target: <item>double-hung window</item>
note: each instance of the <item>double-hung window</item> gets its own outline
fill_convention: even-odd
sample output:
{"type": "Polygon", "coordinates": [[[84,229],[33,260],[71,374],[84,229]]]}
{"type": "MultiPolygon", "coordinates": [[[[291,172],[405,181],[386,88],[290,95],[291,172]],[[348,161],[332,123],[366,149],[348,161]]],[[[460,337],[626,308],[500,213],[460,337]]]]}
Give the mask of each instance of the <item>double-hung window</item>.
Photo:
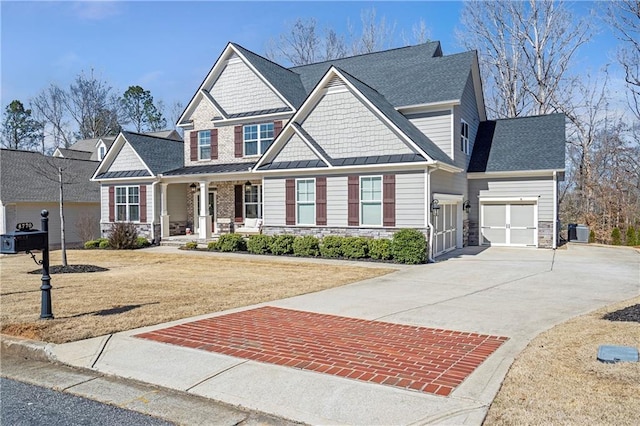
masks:
{"type": "Polygon", "coordinates": [[[361,225],[365,225],[382,226],[382,176],[368,176],[360,178],[360,221],[361,225]]]}
{"type": "Polygon", "coordinates": [[[253,185],[249,186],[244,186],[244,200],[245,218],[262,218],[261,186],[262,185],[253,185]]]}
{"type": "Polygon", "coordinates": [[[245,125],[243,130],[244,152],[244,156],[262,155],[268,148],[273,141],[274,135],[274,123],[264,123],[262,124],[245,125]]]}
{"type": "Polygon", "coordinates": [[[316,204],[315,183],[315,179],[298,179],[296,182],[296,223],[299,225],[316,225],[316,204]]]}
{"type": "Polygon", "coordinates": [[[128,222],[138,222],[140,219],[140,209],[139,186],[120,186],[115,188],[115,197],[116,219],[117,221],[128,222]]]}
{"type": "Polygon", "coordinates": [[[198,132],[198,160],[209,160],[211,157],[211,134],[210,130],[204,130],[198,132]]]}
{"type": "Polygon", "coordinates": [[[99,146],[98,157],[99,162],[100,160],[101,162],[104,157],[106,152],[106,149],[104,145],[99,146]]]}
{"type": "Polygon", "coordinates": [[[468,123],[466,123],[463,119],[461,122],[461,132],[460,147],[461,151],[468,155],[470,153],[469,138],[469,128],[468,123]]]}

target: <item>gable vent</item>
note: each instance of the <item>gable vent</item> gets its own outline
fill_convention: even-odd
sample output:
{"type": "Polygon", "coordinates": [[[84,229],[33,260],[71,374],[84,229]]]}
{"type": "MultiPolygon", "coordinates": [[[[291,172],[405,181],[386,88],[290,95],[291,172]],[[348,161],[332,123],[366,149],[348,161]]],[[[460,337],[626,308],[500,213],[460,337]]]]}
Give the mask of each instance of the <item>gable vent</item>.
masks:
{"type": "Polygon", "coordinates": [[[327,83],[326,87],[329,88],[333,88],[344,87],[345,85],[343,81],[337,76],[335,76],[327,83]]]}

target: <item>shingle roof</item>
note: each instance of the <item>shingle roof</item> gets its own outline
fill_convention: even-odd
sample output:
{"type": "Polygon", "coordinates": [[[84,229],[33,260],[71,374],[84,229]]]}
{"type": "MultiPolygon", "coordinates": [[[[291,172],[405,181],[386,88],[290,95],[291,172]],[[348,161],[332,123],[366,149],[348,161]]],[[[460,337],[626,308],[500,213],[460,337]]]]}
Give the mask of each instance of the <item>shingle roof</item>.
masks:
{"type": "Polygon", "coordinates": [[[159,137],[167,139],[169,139],[182,142],[182,138],[181,138],[179,133],[175,130],[171,129],[172,130],[166,130],[154,132],[146,132],[143,134],[150,136],[159,137]]]}
{"type": "Polygon", "coordinates": [[[92,161],[46,156],[36,152],[0,149],[0,198],[2,203],[21,202],[59,202],[59,185],[57,179],[58,168],[62,167],[65,181],[64,190],[65,202],[99,202],[99,184],[89,181],[98,166],[98,162],[92,161]]]}
{"type": "Polygon", "coordinates": [[[375,90],[395,107],[461,99],[464,88],[476,55],[475,51],[445,56],[441,56],[440,42],[430,42],[423,44],[400,48],[290,68],[290,70],[300,74],[300,78],[307,92],[313,89],[332,65],[345,71],[375,90]]]}
{"type": "Polygon", "coordinates": [[[565,114],[552,114],[548,115],[486,121],[480,123],[468,169],[469,172],[490,172],[540,170],[557,170],[565,168],[565,114]]]}
{"type": "Polygon", "coordinates": [[[177,169],[171,170],[164,173],[165,176],[180,175],[203,174],[233,173],[242,172],[249,172],[256,163],[254,162],[244,162],[240,163],[218,164],[182,167],[177,169]]]}
{"type": "Polygon", "coordinates": [[[184,144],[180,141],[142,134],[123,131],[122,134],[126,140],[137,153],[149,168],[153,174],[163,173],[183,166],[184,162],[183,157],[184,144]]]}
{"type": "Polygon", "coordinates": [[[92,152],[86,151],[81,151],[72,149],[58,148],[58,150],[62,155],[62,157],[67,158],[86,160],[91,160],[92,154],[92,152]]]}

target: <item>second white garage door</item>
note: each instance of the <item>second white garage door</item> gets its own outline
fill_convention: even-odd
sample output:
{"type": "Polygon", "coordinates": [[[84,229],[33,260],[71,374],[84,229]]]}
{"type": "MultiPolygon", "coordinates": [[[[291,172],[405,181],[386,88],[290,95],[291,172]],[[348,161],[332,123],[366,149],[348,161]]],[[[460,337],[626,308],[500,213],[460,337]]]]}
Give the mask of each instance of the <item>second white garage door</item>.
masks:
{"type": "Polygon", "coordinates": [[[486,202],[481,204],[481,245],[510,246],[537,246],[537,203],[520,203],[516,202],[506,203],[500,203],[486,202]]]}

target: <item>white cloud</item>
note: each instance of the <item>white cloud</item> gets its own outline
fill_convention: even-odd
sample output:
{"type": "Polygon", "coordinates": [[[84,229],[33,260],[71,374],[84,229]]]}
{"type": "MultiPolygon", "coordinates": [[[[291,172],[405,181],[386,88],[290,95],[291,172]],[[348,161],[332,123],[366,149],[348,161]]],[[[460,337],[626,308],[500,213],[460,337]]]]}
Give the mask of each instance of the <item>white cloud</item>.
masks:
{"type": "Polygon", "coordinates": [[[120,14],[122,3],[117,1],[105,1],[86,0],[73,3],[73,12],[80,18],[86,20],[104,20],[120,14]]]}
{"type": "Polygon", "coordinates": [[[156,71],[152,71],[147,73],[143,75],[139,78],[140,84],[143,88],[147,89],[146,85],[151,85],[156,82],[162,77],[163,73],[163,71],[157,70],[156,71]]]}

